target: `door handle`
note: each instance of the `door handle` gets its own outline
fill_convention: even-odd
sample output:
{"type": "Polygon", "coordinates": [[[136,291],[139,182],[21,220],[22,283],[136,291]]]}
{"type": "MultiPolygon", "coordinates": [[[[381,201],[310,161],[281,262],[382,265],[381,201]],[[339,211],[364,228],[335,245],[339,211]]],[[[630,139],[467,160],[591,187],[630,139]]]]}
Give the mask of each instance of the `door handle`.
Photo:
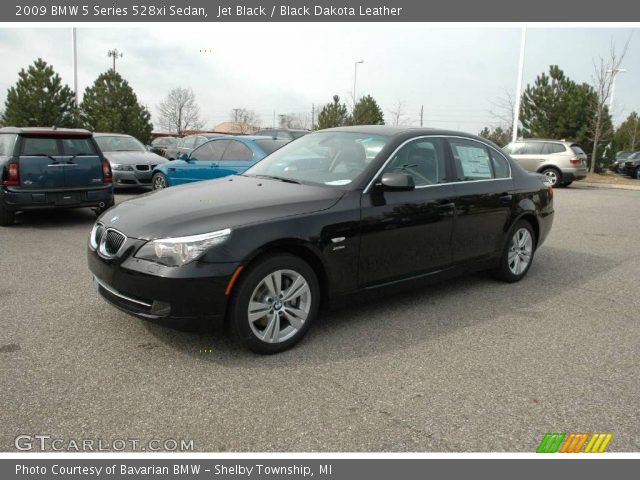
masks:
{"type": "Polygon", "coordinates": [[[511,202],[513,198],[513,195],[509,194],[502,194],[500,197],[500,203],[503,205],[509,205],[511,202]]]}

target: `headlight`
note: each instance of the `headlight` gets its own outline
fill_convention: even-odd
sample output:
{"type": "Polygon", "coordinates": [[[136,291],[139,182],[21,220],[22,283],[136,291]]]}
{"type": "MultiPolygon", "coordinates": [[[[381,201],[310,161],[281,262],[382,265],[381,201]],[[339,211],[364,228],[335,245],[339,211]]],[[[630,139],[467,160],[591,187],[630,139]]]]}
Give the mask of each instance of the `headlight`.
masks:
{"type": "Polygon", "coordinates": [[[135,256],[137,258],[149,260],[167,266],[181,266],[194,260],[204,253],[208,249],[218,244],[224,242],[231,234],[230,228],[218,231],[204,234],[174,238],[157,239],[148,242],[139,249],[135,256]]]}
{"type": "Polygon", "coordinates": [[[111,166],[112,170],[115,171],[133,171],[133,167],[130,165],[126,165],[114,163],[112,163],[111,166]]]}
{"type": "Polygon", "coordinates": [[[91,231],[89,240],[90,246],[92,250],[96,250],[98,246],[99,239],[100,239],[104,230],[104,226],[100,223],[95,223],[91,231]]]}

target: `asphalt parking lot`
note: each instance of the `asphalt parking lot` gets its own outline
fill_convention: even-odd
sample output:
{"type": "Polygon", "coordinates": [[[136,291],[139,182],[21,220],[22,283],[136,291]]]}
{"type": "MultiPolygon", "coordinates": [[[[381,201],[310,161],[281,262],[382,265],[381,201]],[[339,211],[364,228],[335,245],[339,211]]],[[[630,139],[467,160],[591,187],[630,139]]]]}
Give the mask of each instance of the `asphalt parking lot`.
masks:
{"type": "Polygon", "coordinates": [[[524,281],[508,286],[483,273],[370,303],[327,313],[298,347],[276,356],[258,357],[211,333],[181,331],[131,317],[107,305],[94,291],[85,258],[85,245],[94,217],[90,211],[29,213],[14,227],[0,230],[0,451],[14,451],[15,436],[45,434],[64,439],[193,439],[196,451],[534,451],[545,432],[613,432],[608,451],[638,451],[640,447],[640,305],[637,243],[640,236],[640,191],[571,188],[555,190],[556,224],[524,281]]]}

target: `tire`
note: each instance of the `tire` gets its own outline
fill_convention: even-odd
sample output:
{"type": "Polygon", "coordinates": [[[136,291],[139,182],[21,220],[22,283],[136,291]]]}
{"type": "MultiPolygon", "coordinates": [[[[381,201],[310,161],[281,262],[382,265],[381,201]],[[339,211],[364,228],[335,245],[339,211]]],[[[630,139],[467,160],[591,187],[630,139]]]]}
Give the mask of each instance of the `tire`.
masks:
{"type": "Polygon", "coordinates": [[[535,250],[536,239],[534,230],[530,223],[525,220],[519,220],[510,231],[507,243],[500,258],[500,262],[498,267],[494,272],[496,277],[500,280],[510,283],[516,282],[522,279],[527,273],[533,261],[535,250]],[[528,257],[527,263],[523,265],[522,261],[528,257]]]}
{"type": "Polygon", "coordinates": [[[11,226],[14,224],[15,216],[15,212],[8,209],[0,202],[0,226],[11,226]]]}
{"type": "Polygon", "coordinates": [[[271,354],[289,349],[301,340],[317,317],[320,300],[320,290],[317,277],[312,268],[301,258],[285,253],[276,253],[264,257],[248,268],[241,276],[234,290],[229,309],[228,324],[233,338],[244,347],[256,353],[271,354]],[[293,293],[290,302],[286,300],[287,292],[293,293]],[[279,289],[277,282],[278,277],[280,282],[279,289]],[[293,285],[294,291],[289,292],[293,285]],[[257,308],[260,304],[264,308],[257,308]]]}
{"type": "Polygon", "coordinates": [[[574,181],[570,181],[568,182],[564,182],[558,186],[562,187],[569,187],[573,182],[574,181]]]}
{"type": "Polygon", "coordinates": [[[94,210],[96,217],[98,217],[107,210],[115,205],[115,201],[112,199],[109,204],[108,204],[104,207],[100,207],[94,208],[94,210]]]}
{"type": "Polygon", "coordinates": [[[552,167],[548,167],[539,172],[546,176],[549,182],[552,187],[561,186],[562,184],[562,173],[557,169],[552,167]]]}
{"type": "Polygon", "coordinates": [[[158,172],[153,175],[152,180],[152,187],[153,191],[162,189],[167,188],[169,187],[169,183],[166,176],[162,173],[158,172]]]}

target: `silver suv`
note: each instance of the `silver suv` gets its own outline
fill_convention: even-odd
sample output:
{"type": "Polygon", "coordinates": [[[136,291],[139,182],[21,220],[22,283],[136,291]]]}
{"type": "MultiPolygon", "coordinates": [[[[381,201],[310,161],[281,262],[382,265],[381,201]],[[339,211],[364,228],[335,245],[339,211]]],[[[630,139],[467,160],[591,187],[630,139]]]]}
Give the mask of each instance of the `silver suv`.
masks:
{"type": "Polygon", "coordinates": [[[580,180],[585,178],[588,172],[587,165],[587,155],[578,144],[566,141],[539,139],[522,139],[511,143],[502,149],[507,153],[525,169],[531,172],[542,173],[547,177],[549,184],[555,187],[565,187],[569,185],[575,180],[580,180]]]}

